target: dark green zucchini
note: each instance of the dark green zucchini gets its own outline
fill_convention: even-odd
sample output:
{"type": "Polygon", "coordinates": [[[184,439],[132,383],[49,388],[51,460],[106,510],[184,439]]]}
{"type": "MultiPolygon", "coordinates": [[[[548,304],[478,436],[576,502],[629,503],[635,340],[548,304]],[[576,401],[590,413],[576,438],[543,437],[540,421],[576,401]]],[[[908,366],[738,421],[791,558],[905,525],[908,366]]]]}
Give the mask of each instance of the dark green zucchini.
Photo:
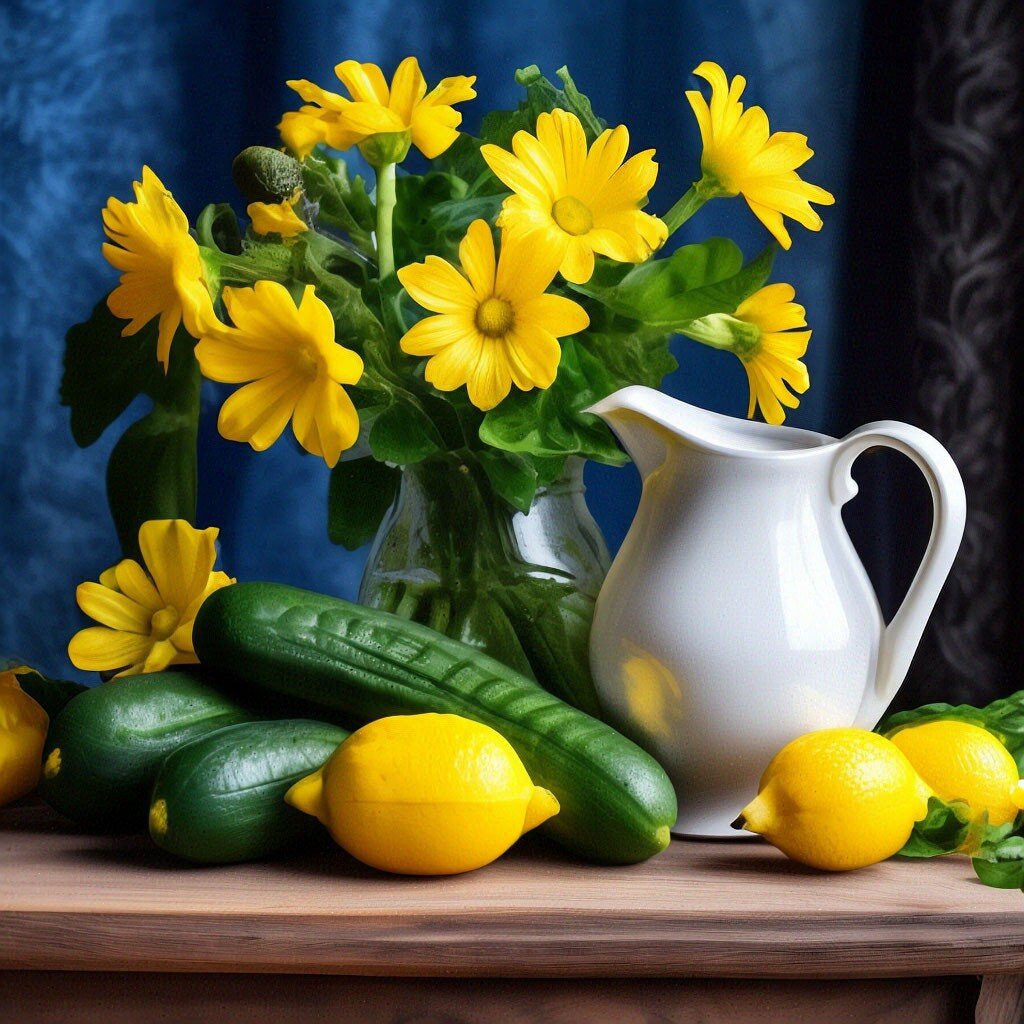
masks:
{"type": "Polygon", "coordinates": [[[304,719],[245,723],[224,728],[178,748],[166,758],[154,784],[150,804],[149,822],[151,838],[164,850],[195,863],[232,863],[266,858],[323,833],[317,820],[285,804],[284,794],[297,781],[321,767],[349,734],[338,726],[304,719]]]}
{"type": "Polygon", "coordinates": [[[475,649],[394,615],[283,585],[250,583],[217,590],[204,604],[194,625],[194,644],[203,664],[220,672],[243,674],[247,686],[311,702],[344,720],[364,722],[389,715],[433,712],[458,714],[497,729],[517,751],[534,782],[554,792],[562,810],[541,828],[551,837],[581,855],[606,863],[633,863],[650,857],[667,847],[677,812],[675,795],[668,777],[655,760],[612,728],[555,698],[540,686],[475,649]]]}
{"type": "Polygon", "coordinates": [[[54,809],[77,823],[92,829],[142,830],[145,826],[150,790],[164,757],[183,744],[226,726],[253,719],[255,715],[230,698],[205,683],[197,672],[174,671],[123,678],[89,689],[72,699],[51,724],[45,749],[41,795],[54,809]]]}

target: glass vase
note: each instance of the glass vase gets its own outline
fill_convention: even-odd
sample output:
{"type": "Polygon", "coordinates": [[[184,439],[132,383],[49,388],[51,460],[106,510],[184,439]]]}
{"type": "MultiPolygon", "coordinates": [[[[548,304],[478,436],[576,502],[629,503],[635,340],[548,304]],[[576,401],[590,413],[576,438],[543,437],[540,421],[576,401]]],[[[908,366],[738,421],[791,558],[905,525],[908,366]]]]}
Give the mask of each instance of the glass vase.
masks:
{"type": "Polygon", "coordinates": [[[595,601],[609,565],[608,550],[584,499],[583,460],[569,459],[561,477],[538,491],[528,514],[518,511],[496,493],[478,460],[445,454],[404,468],[396,499],[380,527],[361,582],[359,601],[416,621],[480,649],[505,664],[533,678],[555,695],[596,716],[599,708],[589,669],[588,644],[595,601]]]}

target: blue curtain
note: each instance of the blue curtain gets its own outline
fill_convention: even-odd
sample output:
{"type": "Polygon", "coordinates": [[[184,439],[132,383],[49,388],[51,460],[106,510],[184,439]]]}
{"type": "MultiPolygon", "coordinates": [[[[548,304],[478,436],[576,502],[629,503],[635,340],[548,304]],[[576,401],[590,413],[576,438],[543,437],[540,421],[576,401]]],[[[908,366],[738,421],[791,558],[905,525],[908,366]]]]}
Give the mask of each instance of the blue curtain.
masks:
{"type": "MultiPolygon", "coordinates": [[[[844,232],[843,197],[848,178],[861,31],[860,0],[676,0],[672,3],[607,0],[557,5],[531,0],[460,3],[309,0],[299,3],[108,0],[8,0],[0,9],[0,266],[0,348],[4,361],[0,467],[4,498],[0,544],[0,655],[18,655],[49,672],[71,674],[65,642],[84,622],[74,604],[74,587],[116,561],[117,549],[103,494],[104,464],[123,422],[86,452],[75,448],[58,397],[63,335],[113,285],[114,273],[100,256],[100,210],[109,194],[127,198],[144,162],[156,169],[192,218],[209,201],[238,201],[230,179],[230,159],[246,144],[276,142],[274,124],[295,101],[284,79],[301,76],[330,86],[333,64],[350,56],[392,67],[410,52],[419,56],[428,78],[477,73],[479,98],[465,109],[468,129],[488,110],[516,105],[515,69],[536,62],[550,75],[565,62],[602,117],[629,125],[634,148],[657,148],[661,169],[650,210],[663,212],[698,174],[699,134],[683,95],[697,62],[709,58],[748,78],[747,101],[765,106],[774,128],[806,132],[816,153],[806,175],[840,197],[819,235],[794,228],[795,247],[779,257],[775,278],[793,283],[815,330],[809,358],[813,386],[791,422],[816,429],[833,429],[844,232]]],[[[199,524],[221,526],[223,567],[241,578],[275,579],[353,596],[364,557],[330,546],[323,527],[328,473],[320,461],[301,457],[286,440],[262,456],[218,438],[215,429],[216,393],[204,396],[199,524]]],[[[733,357],[681,341],[677,353],[682,367],[666,387],[686,400],[737,415],[745,413],[745,377],[733,357]]],[[[639,492],[634,471],[588,468],[589,501],[613,548],[622,542],[639,492]]],[[[753,256],[766,237],[741,201],[717,201],[686,227],[690,237],[728,233],[753,256]]],[[[125,423],[141,415],[141,404],[127,410],[125,423]]]]}

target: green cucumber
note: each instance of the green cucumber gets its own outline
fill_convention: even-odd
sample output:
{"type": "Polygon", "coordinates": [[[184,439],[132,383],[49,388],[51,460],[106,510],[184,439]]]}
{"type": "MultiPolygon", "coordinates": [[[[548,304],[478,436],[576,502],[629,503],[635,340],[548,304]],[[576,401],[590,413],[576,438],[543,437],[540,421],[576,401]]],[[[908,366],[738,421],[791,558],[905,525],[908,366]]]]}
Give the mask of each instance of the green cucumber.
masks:
{"type": "Polygon", "coordinates": [[[41,795],[54,809],[80,825],[95,829],[141,830],[145,825],[150,790],[164,758],[182,744],[226,726],[253,719],[255,715],[204,682],[199,674],[180,670],[122,678],[87,690],[72,699],[51,724],[44,753],[41,795]]]}
{"type": "Polygon", "coordinates": [[[156,844],[172,854],[197,863],[233,863],[266,858],[323,833],[317,820],[285,804],[284,796],[291,785],[320,768],[349,734],[339,726],[304,720],[250,722],[223,728],[178,748],[166,758],[154,784],[150,802],[150,834],[156,844]]]}
{"type": "Polygon", "coordinates": [[[612,728],[559,700],[535,683],[475,649],[392,614],[279,584],[251,583],[220,589],[205,601],[194,625],[194,646],[203,664],[223,673],[243,673],[247,686],[313,703],[325,709],[322,715],[363,722],[394,714],[453,713],[486,724],[502,734],[516,750],[534,782],[554,792],[562,810],[541,828],[553,839],[587,858],[606,863],[635,863],[666,848],[677,812],[675,794],[667,775],[654,759],[612,728]]]}

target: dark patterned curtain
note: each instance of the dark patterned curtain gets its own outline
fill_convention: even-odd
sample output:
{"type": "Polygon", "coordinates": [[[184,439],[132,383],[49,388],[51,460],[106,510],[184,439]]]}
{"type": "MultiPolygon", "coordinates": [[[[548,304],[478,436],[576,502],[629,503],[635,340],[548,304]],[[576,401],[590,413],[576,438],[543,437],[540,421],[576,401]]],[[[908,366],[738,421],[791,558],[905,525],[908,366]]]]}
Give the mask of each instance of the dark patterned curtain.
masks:
{"type": "MultiPolygon", "coordinates": [[[[899,702],[904,706],[931,700],[984,702],[1024,686],[1019,670],[1023,634],[1019,503],[1024,466],[1020,453],[1020,329],[1024,312],[1024,9],[1021,0],[924,0],[914,5],[869,4],[865,77],[855,202],[867,215],[855,230],[851,249],[849,357],[853,367],[845,394],[849,422],[894,414],[895,409],[945,442],[963,473],[970,505],[965,540],[899,702]]],[[[866,470],[877,493],[875,507],[852,528],[868,548],[885,520],[898,520],[892,545],[873,556],[870,566],[889,614],[896,608],[916,567],[930,524],[930,503],[912,469],[887,461],[866,470]]]]}

